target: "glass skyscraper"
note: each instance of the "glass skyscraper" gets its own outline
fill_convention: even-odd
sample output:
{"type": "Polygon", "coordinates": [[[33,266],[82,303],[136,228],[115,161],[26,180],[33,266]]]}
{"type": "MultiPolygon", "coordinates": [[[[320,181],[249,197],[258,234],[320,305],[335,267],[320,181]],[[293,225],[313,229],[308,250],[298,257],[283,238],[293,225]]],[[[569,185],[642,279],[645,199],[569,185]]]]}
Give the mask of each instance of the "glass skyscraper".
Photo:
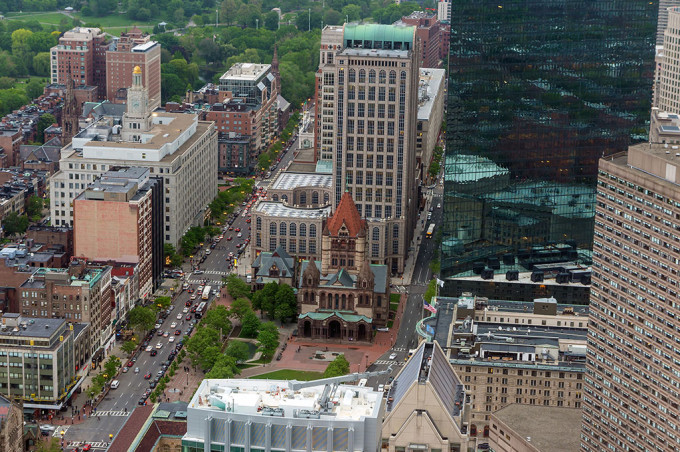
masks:
{"type": "Polygon", "coordinates": [[[498,270],[532,268],[532,264],[571,261],[590,264],[598,158],[627,150],[629,143],[646,140],[651,101],[658,0],[454,0],[452,4],[449,70],[442,261],[442,276],[451,277],[480,273],[486,266],[498,270]]]}

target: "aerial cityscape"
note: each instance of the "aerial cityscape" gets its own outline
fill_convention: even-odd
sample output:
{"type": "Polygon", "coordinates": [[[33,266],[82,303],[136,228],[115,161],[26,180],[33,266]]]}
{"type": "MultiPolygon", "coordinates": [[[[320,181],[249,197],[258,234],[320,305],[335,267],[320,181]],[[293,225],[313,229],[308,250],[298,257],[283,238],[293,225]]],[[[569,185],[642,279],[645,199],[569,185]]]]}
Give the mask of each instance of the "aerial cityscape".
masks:
{"type": "Polygon", "coordinates": [[[410,0],[174,0],[54,2],[0,1],[0,452],[487,452],[678,451],[680,445],[680,0],[410,0]]]}

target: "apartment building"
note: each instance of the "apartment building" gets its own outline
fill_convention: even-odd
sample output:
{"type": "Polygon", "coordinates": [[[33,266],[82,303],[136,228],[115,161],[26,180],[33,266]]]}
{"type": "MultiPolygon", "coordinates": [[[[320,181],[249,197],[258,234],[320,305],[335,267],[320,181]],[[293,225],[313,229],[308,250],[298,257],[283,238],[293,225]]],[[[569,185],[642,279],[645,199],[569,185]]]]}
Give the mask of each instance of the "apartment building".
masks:
{"type": "Polygon", "coordinates": [[[59,39],[59,43],[51,49],[51,84],[66,85],[69,77],[73,78],[76,87],[83,86],[97,86],[96,98],[107,99],[112,102],[125,102],[127,98],[125,92],[130,85],[133,67],[140,66],[144,75],[142,83],[150,92],[151,105],[154,109],[160,105],[161,96],[160,85],[160,44],[150,40],[150,36],[136,27],[111,40],[99,28],[87,27],[77,27],[64,33],[59,39]]]}
{"type": "Polygon", "coordinates": [[[121,167],[142,166],[148,168],[152,177],[163,178],[164,205],[163,230],[161,235],[165,243],[178,246],[181,238],[191,226],[203,224],[206,206],[213,200],[217,193],[217,132],[211,123],[202,121],[194,114],[151,112],[148,90],[142,85],[143,75],[141,68],[137,67],[133,72],[133,85],[128,91],[127,111],[118,125],[113,118],[104,117],[78,133],[70,144],[63,149],[60,170],[51,179],[51,214],[53,224],[61,226],[73,225],[73,201],[97,178],[104,172],[121,167]]]}
{"type": "Polygon", "coordinates": [[[581,451],[599,451],[604,449],[673,450],[680,448],[680,425],[678,399],[680,395],[680,336],[678,332],[678,257],[680,253],[678,214],[680,199],[677,176],[680,172],[680,158],[676,152],[658,144],[640,144],[629,148],[628,152],[600,160],[597,193],[593,257],[593,282],[591,292],[588,344],[587,374],[585,379],[583,428],[581,434],[581,451]]]}
{"type": "Polygon", "coordinates": [[[439,343],[463,383],[470,400],[469,433],[471,437],[488,437],[490,414],[513,403],[557,407],[580,408],[582,402],[588,320],[588,306],[558,304],[555,299],[539,299],[529,302],[496,301],[465,294],[459,298],[438,297],[435,302],[436,314],[422,322],[425,328],[418,326],[423,335],[439,343]]]}
{"type": "Polygon", "coordinates": [[[342,27],[330,26],[323,29],[319,72],[317,76],[317,133],[320,137],[319,159],[324,160],[330,155],[333,165],[333,206],[337,206],[343,193],[350,192],[362,217],[368,221],[369,229],[378,228],[378,234],[370,237],[370,244],[378,243],[381,251],[378,256],[371,256],[371,263],[388,265],[390,273],[402,273],[415,226],[418,204],[418,179],[415,173],[417,108],[417,94],[420,53],[415,27],[401,25],[347,24],[342,27]]]}
{"type": "Polygon", "coordinates": [[[445,56],[442,51],[446,46],[442,46],[443,33],[440,22],[436,13],[431,13],[427,11],[414,11],[408,16],[404,16],[397,23],[401,22],[403,24],[416,27],[416,34],[420,42],[421,59],[419,67],[424,68],[436,68],[441,67],[441,63],[445,56]]]}
{"type": "Polygon", "coordinates": [[[106,99],[112,102],[123,103],[127,102],[127,89],[133,84],[132,75],[135,67],[140,67],[143,75],[142,85],[148,89],[150,102],[149,107],[152,111],[161,106],[161,44],[151,40],[150,35],[133,26],[130,30],[123,32],[120,37],[113,38],[105,55],[106,63],[106,99]]]}
{"type": "Polygon", "coordinates": [[[435,147],[439,145],[440,132],[444,116],[445,90],[445,69],[425,69],[421,68],[418,89],[418,102],[416,146],[416,170],[420,180],[424,181],[429,179],[428,171],[432,162],[435,147]]]}
{"type": "Polygon", "coordinates": [[[27,317],[50,319],[64,319],[70,322],[90,323],[88,350],[88,356],[94,355],[99,349],[103,349],[113,337],[113,328],[111,320],[112,307],[111,276],[112,267],[88,265],[83,261],[74,260],[68,268],[38,268],[27,281],[17,288],[20,314],[27,317]]]}

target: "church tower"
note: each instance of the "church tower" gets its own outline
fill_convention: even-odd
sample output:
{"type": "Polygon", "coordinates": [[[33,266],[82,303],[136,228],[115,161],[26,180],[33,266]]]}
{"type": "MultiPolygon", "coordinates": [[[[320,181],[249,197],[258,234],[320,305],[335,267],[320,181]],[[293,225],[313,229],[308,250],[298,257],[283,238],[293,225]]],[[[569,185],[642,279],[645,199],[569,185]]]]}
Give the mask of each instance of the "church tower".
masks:
{"type": "Polygon", "coordinates": [[[66,82],[66,90],[62,112],[62,132],[61,141],[64,146],[70,143],[79,130],[78,121],[79,111],[80,109],[75,96],[75,83],[69,72],[69,76],[66,82]]]}
{"type": "Polygon", "coordinates": [[[122,137],[123,141],[141,141],[141,137],[142,133],[149,131],[152,125],[151,116],[149,109],[149,100],[148,89],[142,85],[142,72],[140,67],[136,66],[133,71],[133,81],[132,85],[127,91],[127,110],[123,117],[122,137]]]}

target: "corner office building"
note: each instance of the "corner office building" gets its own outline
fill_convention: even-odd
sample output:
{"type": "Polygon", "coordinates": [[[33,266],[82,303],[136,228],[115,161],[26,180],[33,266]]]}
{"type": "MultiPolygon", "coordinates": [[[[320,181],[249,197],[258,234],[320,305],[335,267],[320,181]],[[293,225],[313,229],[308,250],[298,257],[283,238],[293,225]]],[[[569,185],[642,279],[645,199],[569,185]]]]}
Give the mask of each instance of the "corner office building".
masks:
{"type": "Polygon", "coordinates": [[[659,1],[622,0],[614,2],[603,0],[514,0],[500,1],[451,2],[451,31],[442,256],[442,274],[448,278],[468,274],[475,264],[488,265],[489,259],[502,258],[507,270],[514,269],[522,251],[537,254],[545,264],[566,259],[587,263],[590,257],[598,158],[626,150],[630,142],[644,140],[652,93],[655,35],[659,1]],[[556,247],[567,246],[574,252],[560,255],[556,247]]]}
{"type": "Polygon", "coordinates": [[[600,160],[593,254],[593,276],[591,294],[587,359],[583,406],[584,414],[581,447],[582,451],[625,450],[668,451],[680,449],[680,317],[678,264],[680,256],[680,154],[662,145],[639,144],[630,148],[628,153],[600,160]]]}

